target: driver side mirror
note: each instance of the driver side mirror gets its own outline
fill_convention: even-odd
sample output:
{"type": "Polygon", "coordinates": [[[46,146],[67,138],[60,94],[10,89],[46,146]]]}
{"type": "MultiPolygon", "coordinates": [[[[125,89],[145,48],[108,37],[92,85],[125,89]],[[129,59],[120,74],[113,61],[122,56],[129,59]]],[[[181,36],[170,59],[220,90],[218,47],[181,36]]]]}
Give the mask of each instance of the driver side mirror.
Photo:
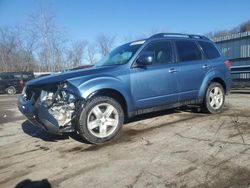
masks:
{"type": "Polygon", "coordinates": [[[137,66],[145,66],[153,64],[154,58],[154,54],[152,53],[148,53],[144,54],[141,54],[139,57],[136,61],[137,66]]]}

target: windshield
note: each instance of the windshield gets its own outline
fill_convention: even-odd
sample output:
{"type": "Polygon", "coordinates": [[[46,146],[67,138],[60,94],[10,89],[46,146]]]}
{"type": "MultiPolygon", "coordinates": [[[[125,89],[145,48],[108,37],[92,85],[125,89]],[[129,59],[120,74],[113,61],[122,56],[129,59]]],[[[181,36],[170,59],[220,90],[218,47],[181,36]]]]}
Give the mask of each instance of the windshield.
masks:
{"type": "Polygon", "coordinates": [[[130,43],[131,44],[126,44],[119,47],[118,47],[112,51],[106,56],[101,59],[96,65],[97,66],[102,66],[115,65],[119,65],[128,63],[128,62],[139,48],[140,48],[142,44],[138,44],[130,43]]]}

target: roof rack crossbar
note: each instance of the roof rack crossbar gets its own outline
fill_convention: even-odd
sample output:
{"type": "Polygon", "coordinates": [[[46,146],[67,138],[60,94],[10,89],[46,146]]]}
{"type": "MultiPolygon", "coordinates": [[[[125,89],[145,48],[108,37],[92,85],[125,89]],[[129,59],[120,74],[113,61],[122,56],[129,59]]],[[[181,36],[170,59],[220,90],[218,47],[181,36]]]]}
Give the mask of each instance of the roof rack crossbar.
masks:
{"type": "Polygon", "coordinates": [[[150,38],[154,38],[167,37],[181,37],[192,38],[203,39],[207,39],[208,41],[208,38],[204,36],[194,34],[190,34],[176,33],[160,33],[156,34],[150,37],[150,38]]]}

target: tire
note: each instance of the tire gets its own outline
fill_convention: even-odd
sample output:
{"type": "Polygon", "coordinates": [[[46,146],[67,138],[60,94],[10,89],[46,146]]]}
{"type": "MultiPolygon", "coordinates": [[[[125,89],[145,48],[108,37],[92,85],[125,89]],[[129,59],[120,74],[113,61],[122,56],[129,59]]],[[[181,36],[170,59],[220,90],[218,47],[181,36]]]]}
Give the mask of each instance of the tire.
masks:
{"type": "Polygon", "coordinates": [[[225,100],[225,93],[224,89],[221,84],[216,82],[212,82],[207,89],[203,105],[203,112],[207,112],[213,114],[219,113],[222,111],[225,100]]]}
{"type": "Polygon", "coordinates": [[[6,88],[6,92],[8,95],[12,95],[16,94],[16,88],[13,86],[8,86],[10,87],[6,88]]]}
{"type": "Polygon", "coordinates": [[[93,144],[101,144],[111,140],[119,134],[123,125],[124,119],[124,114],[123,110],[121,106],[117,101],[112,98],[104,96],[97,96],[91,100],[86,103],[81,113],[76,127],[79,134],[82,138],[93,144]]]}

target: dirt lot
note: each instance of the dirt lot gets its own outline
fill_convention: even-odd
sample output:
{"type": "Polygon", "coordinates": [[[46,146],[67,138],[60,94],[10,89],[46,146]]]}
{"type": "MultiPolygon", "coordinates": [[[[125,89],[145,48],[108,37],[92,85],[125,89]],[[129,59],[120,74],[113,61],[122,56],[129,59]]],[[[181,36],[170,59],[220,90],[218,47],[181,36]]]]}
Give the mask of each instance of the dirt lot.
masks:
{"type": "Polygon", "coordinates": [[[15,187],[18,183],[25,184],[41,185],[45,187],[72,187],[76,188],[91,187],[180,187],[209,187],[213,188],[220,187],[250,187],[250,92],[237,92],[227,97],[225,109],[221,115],[209,115],[190,111],[190,109],[173,110],[150,114],[145,116],[140,116],[124,126],[122,133],[116,141],[100,146],[89,145],[81,142],[77,136],[73,134],[62,136],[50,135],[30,125],[18,111],[16,107],[16,97],[0,95],[0,187],[15,187]],[[28,179],[32,181],[23,181],[28,179]]]}

